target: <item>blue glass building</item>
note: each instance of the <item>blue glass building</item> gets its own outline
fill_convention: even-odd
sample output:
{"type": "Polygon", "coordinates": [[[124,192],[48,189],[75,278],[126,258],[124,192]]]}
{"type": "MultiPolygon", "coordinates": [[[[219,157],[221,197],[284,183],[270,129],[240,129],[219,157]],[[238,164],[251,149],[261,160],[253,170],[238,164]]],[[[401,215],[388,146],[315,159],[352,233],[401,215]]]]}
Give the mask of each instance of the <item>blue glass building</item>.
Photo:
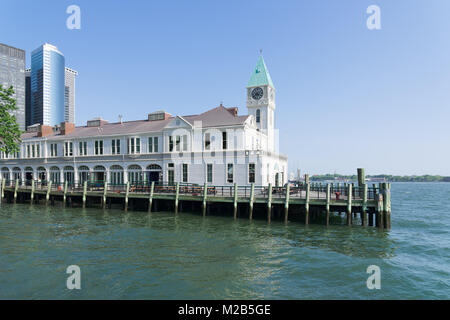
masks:
{"type": "Polygon", "coordinates": [[[64,98],[65,90],[65,59],[63,54],[54,46],[49,44],[45,44],[31,52],[31,114],[32,124],[42,124],[52,126],[59,124],[64,121],[65,102],[64,98]]]}

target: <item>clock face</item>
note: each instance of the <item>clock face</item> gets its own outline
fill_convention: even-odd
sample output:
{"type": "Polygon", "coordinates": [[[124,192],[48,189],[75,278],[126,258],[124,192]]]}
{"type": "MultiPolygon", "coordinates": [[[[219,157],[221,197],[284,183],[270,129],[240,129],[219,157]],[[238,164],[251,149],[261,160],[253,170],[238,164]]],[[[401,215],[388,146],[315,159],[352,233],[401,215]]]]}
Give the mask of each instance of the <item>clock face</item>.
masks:
{"type": "Polygon", "coordinates": [[[252,97],[254,100],[258,100],[262,98],[263,96],[263,89],[259,87],[255,88],[254,88],[251,93],[252,97]]]}

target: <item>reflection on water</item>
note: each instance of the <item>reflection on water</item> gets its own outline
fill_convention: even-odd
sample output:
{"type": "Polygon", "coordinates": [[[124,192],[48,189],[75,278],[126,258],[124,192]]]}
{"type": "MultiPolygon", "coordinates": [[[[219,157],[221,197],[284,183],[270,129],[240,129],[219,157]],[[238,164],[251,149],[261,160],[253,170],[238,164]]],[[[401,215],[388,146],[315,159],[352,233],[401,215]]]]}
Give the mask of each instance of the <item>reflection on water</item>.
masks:
{"type": "MultiPolygon", "coordinates": [[[[415,193],[415,184],[393,184],[393,230],[385,231],[370,227],[325,226],[290,223],[240,220],[234,221],[231,217],[203,217],[199,214],[162,212],[152,213],[115,210],[79,209],[23,205],[0,205],[0,298],[91,298],[210,299],[221,298],[230,299],[351,298],[448,298],[449,268],[443,261],[449,257],[448,219],[437,225],[423,218],[425,208],[418,210],[411,194],[415,193]],[[82,290],[76,292],[65,289],[65,268],[72,264],[79,265],[82,271],[82,290]],[[383,275],[382,290],[376,292],[366,289],[366,267],[372,264],[380,265],[383,275]]],[[[431,184],[429,192],[436,192],[431,184]]]]}

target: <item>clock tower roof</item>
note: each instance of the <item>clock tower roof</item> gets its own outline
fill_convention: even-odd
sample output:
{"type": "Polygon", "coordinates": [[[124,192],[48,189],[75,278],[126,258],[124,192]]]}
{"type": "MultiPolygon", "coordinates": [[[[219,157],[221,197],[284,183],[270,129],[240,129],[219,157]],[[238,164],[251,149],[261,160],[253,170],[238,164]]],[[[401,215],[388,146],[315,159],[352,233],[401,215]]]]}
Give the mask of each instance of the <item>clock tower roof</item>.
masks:
{"type": "Polygon", "coordinates": [[[254,87],[258,86],[269,85],[273,88],[274,88],[274,86],[267,68],[262,55],[260,57],[249,81],[247,87],[254,87]]]}

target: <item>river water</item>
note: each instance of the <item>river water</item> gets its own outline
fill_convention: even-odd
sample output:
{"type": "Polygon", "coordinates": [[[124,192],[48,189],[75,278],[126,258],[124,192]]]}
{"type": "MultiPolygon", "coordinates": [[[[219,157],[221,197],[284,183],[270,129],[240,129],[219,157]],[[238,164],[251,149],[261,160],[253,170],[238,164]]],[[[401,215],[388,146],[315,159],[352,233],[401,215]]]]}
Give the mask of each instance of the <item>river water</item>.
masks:
{"type": "Polygon", "coordinates": [[[230,217],[214,216],[203,217],[197,213],[178,213],[164,212],[152,213],[115,210],[81,209],[21,204],[2,204],[0,208],[0,298],[49,299],[450,299],[450,183],[392,183],[392,230],[384,231],[369,227],[334,225],[329,227],[291,222],[287,225],[280,221],[274,221],[269,225],[264,220],[233,220],[231,212],[230,217]],[[66,268],[70,265],[78,265],[81,270],[81,290],[68,290],[66,268]],[[381,271],[381,289],[368,290],[366,283],[369,276],[366,272],[369,265],[378,265],[381,271]]]}

